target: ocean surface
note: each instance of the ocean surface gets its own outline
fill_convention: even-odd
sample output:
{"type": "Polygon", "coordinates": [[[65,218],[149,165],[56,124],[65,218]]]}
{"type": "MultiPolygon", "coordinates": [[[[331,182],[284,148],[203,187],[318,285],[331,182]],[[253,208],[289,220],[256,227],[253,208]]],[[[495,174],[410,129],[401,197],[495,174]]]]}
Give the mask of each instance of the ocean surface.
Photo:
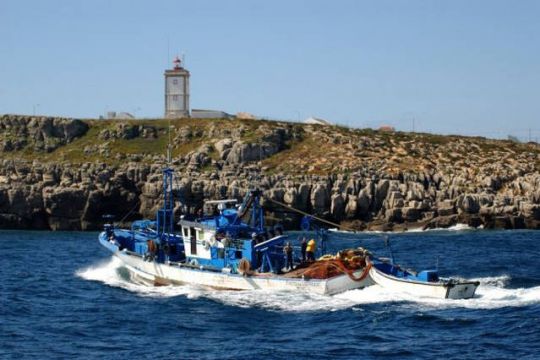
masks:
{"type": "MultiPolygon", "coordinates": [[[[540,231],[488,231],[457,228],[449,231],[434,231],[389,235],[396,261],[404,266],[418,269],[438,267],[442,275],[476,279],[482,282],[474,299],[465,300],[438,300],[391,293],[376,286],[328,297],[289,292],[247,291],[216,291],[193,286],[171,287],[148,287],[128,282],[125,268],[97,243],[97,233],[0,231],[0,358],[28,359],[115,359],[171,359],[368,359],[372,358],[411,359],[540,359],[540,231]]],[[[382,256],[388,254],[381,234],[333,234],[329,244],[330,250],[361,245],[382,256]]]]}

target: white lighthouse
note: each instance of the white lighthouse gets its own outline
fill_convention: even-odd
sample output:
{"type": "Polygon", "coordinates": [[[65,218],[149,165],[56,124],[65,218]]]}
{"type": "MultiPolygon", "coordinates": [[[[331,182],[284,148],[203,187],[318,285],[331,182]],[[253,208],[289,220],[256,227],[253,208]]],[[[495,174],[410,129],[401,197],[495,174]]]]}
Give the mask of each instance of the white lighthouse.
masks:
{"type": "Polygon", "coordinates": [[[189,80],[190,72],[183,68],[181,60],[177,56],[173,62],[174,66],[173,69],[166,70],[164,74],[165,78],[165,118],[175,118],[188,117],[190,116],[189,93],[189,80]]]}

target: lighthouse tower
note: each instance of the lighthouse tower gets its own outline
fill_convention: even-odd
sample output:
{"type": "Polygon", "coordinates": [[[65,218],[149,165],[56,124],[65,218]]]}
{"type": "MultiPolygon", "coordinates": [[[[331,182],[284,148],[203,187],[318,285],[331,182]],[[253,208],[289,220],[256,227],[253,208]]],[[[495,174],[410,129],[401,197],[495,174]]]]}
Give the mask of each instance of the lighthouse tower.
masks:
{"type": "Polygon", "coordinates": [[[181,60],[177,56],[173,62],[173,69],[166,70],[164,74],[165,78],[165,118],[174,118],[189,117],[190,115],[189,96],[189,80],[190,72],[183,68],[181,60]]]}

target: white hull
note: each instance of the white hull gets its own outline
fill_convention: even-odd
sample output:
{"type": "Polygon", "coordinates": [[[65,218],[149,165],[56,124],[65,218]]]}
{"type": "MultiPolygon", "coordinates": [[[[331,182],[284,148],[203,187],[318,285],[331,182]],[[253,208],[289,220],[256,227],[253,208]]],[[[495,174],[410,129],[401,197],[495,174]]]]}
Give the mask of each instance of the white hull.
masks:
{"type": "Polygon", "coordinates": [[[370,276],[374,283],[375,283],[386,289],[396,292],[402,292],[421,297],[425,297],[457,299],[465,299],[473,297],[478,285],[478,282],[463,282],[455,283],[433,282],[423,282],[397,278],[386,274],[373,267],[370,270],[370,276]]]}
{"type": "MultiPolygon", "coordinates": [[[[369,276],[360,281],[354,281],[346,274],[323,280],[315,279],[306,280],[297,278],[286,278],[282,276],[271,274],[265,274],[246,276],[201,269],[179,264],[163,264],[151,261],[146,261],[137,255],[123,251],[115,250],[114,255],[121,259],[125,266],[136,278],[155,285],[171,285],[192,284],[219,289],[238,290],[250,290],[261,289],[302,291],[319,294],[330,295],[354,289],[362,288],[373,284],[369,276]]],[[[355,278],[359,278],[363,271],[361,270],[354,273],[355,278]]],[[[111,250],[111,246],[106,246],[111,250]]]]}

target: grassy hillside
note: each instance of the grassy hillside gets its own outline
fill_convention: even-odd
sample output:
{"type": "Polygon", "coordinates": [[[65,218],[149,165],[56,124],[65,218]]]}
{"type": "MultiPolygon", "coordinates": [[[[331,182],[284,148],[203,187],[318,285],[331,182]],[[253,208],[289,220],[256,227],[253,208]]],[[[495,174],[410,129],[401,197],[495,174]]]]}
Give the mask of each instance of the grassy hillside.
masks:
{"type": "MultiPolygon", "coordinates": [[[[263,170],[268,173],[278,172],[319,174],[346,173],[364,168],[372,168],[388,172],[419,171],[436,168],[440,169],[465,168],[475,172],[479,167],[488,168],[496,163],[500,166],[525,165],[540,169],[540,147],[536,144],[525,144],[502,140],[492,140],[479,137],[445,136],[422,133],[382,132],[369,129],[352,129],[336,126],[320,126],[269,121],[208,119],[182,119],[174,120],[157,119],[153,120],[83,120],[89,126],[85,134],[57,147],[51,151],[36,150],[31,134],[13,126],[0,129],[0,142],[26,133],[26,143],[19,148],[1,152],[3,159],[22,159],[46,162],[67,162],[71,163],[96,162],[116,164],[128,161],[151,163],[165,154],[170,135],[173,146],[173,158],[182,158],[196,151],[203,145],[208,145],[206,153],[213,160],[219,160],[219,154],[212,148],[217,141],[228,138],[246,144],[257,144],[274,141],[267,135],[280,130],[286,131],[283,144],[278,152],[260,158],[263,170]]],[[[205,166],[202,170],[212,170],[212,166],[205,166]]]]}

